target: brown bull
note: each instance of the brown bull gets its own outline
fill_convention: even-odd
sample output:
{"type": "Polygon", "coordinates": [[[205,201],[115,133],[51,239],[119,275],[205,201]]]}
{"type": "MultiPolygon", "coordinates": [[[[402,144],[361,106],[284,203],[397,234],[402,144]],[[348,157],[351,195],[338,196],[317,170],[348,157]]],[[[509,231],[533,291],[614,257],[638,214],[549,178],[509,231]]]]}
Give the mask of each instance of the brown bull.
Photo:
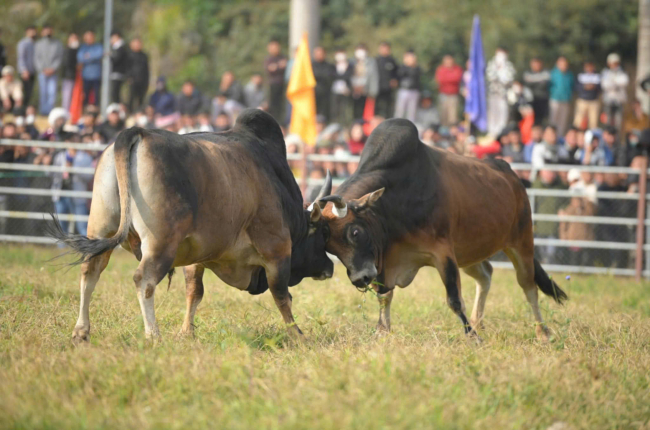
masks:
{"type": "Polygon", "coordinates": [[[508,164],[500,160],[482,161],[427,147],[419,140],[417,130],[408,120],[394,119],[386,121],[374,130],[363,151],[358,170],[338,188],[337,194],[320,200],[324,217],[329,223],[330,235],[326,250],[338,257],[347,268],[350,280],[357,287],[366,286],[374,280],[380,303],[379,329],[390,330],[390,306],[395,286],[407,287],[422,266],[432,266],[437,269],[446,288],[448,305],[461,320],[467,334],[475,334],[474,329],[481,323],[492,274],[492,267],[487,259],[502,249],[515,266],[518,281],[530,304],[537,322],[537,337],[548,338],[548,332],[539,309],[537,287],[560,303],[568,297],[547,274],[534,258],[533,229],[530,206],[524,186],[508,164]],[[477,281],[475,302],[470,322],[466,317],[460,282],[459,268],[477,281]]]}
{"type": "Polygon", "coordinates": [[[131,251],[141,261],[133,277],[144,320],[146,337],[159,336],[154,311],[154,294],[156,286],[173,267],[192,265],[185,270],[187,284],[187,309],[183,330],[190,333],[196,308],[203,297],[202,275],[205,267],[211,270],[227,284],[255,295],[269,288],[285,322],[290,325],[290,334],[299,335],[300,331],[294,322],[288,286],[297,284],[304,277],[326,278],[332,275],[333,267],[325,252],[326,224],[321,219],[318,205],[312,212],[303,209],[302,196],[286,161],[286,150],[280,128],[269,114],[251,109],[241,113],[232,131],[221,133],[195,133],[183,136],[159,130],[130,129],[121,133],[114,144],[104,151],[96,170],[87,237],[65,234],[56,222],[52,234],[81,255],[81,301],[79,318],[73,333],[74,340],[89,340],[89,302],[99,276],[108,263],[112,251],[118,244],[131,251]]]}

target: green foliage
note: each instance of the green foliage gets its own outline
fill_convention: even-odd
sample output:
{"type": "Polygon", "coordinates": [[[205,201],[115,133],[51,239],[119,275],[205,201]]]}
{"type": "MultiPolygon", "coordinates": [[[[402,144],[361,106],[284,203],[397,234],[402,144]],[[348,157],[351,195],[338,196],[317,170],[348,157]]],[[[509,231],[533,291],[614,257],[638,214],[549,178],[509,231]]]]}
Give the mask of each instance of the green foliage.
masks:
{"type": "MultiPolygon", "coordinates": [[[[602,66],[608,52],[619,51],[626,63],[634,63],[636,56],[637,0],[583,0],[464,0],[453,2],[446,0],[322,0],[321,44],[331,51],[337,47],[345,47],[351,53],[357,43],[365,42],[374,53],[379,40],[390,40],[399,60],[404,49],[413,48],[418,53],[427,85],[443,55],[450,53],[462,64],[467,56],[473,14],[481,15],[485,50],[489,57],[499,44],[509,49],[517,70],[524,71],[531,56],[539,56],[550,66],[559,54],[566,55],[576,71],[583,60],[592,59],[602,66]]],[[[190,77],[204,90],[214,94],[222,72],[232,70],[243,82],[253,73],[261,70],[268,40],[277,37],[286,47],[288,43],[289,0],[266,0],[257,2],[238,0],[141,0],[137,2],[115,1],[115,25],[128,36],[141,35],[152,58],[153,73],[169,76],[172,89],[177,90],[183,78],[190,77]]],[[[60,35],[73,30],[102,29],[104,1],[98,0],[8,0],[0,3],[0,26],[4,30],[3,39],[12,52],[26,24],[52,22],[60,35]]]]}

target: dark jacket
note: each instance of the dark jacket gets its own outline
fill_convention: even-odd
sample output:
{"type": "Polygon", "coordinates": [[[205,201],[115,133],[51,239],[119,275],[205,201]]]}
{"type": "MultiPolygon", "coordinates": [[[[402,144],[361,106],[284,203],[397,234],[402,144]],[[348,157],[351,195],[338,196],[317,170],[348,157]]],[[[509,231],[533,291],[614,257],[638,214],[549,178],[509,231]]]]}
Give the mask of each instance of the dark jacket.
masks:
{"type": "Polygon", "coordinates": [[[62,79],[73,80],[76,78],[77,56],[78,48],[74,48],[66,47],[64,50],[62,62],[61,66],[62,74],[62,79]]]}
{"type": "Polygon", "coordinates": [[[326,61],[318,62],[313,60],[312,65],[313,73],[316,80],[316,84],[315,91],[318,94],[329,94],[334,77],[335,73],[334,66],[330,63],[326,61]]]}
{"type": "Polygon", "coordinates": [[[112,47],[110,52],[111,64],[111,71],[110,78],[113,80],[125,80],[128,72],[129,72],[129,59],[130,61],[129,51],[125,42],[123,42],[119,47],[115,48],[112,47]]]}
{"type": "Polygon", "coordinates": [[[195,88],[193,93],[189,97],[182,93],[178,96],[177,103],[178,109],[181,115],[198,115],[204,106],[204,101],[202,95],[199,90],[195,88]]]}
{"type": "Polygon", "coordinates": [[[524,85],[530,89],[535,100],[549,100],[549,89],[551,76],[549,70],[543,70],[539,72],[528,71],[524,72],[523,77],[524,85]]]}
{"type": "Polygon", "coordinates": [[[155,91],[152,95],[150,99],[149,105],[154,108],[154,112],[163,116],[172,115],[175,111],[175,105],[176,103],[174,95],[166,89],[162,91],[155,91]]]}
{"type": "Polygon", "coordinates": [[[149,74],[148,57],[144,52],[140,51],[138,52],[130,52],[130,56],[128,76],[132,81],[134,83],[145,87],[149,87],[149,74]]]}
{"type": "Polygon", "coordinates": [[[234,80],[229,87],[225,90],[223,92],[229,100],[233,100],[243,105],[245,104],[244,94],[242,85],[236,80],[234,80]]]}
{"type": "Polygon", "coordinates": [[[577,75],[577,83],[576,87],[577,91],[577,97],[580,99],[589,101],[598,100],[600,95],[601,87],[601,75],[598,73],[588,73],[584,72],[577,75]]]}
{"type": "Polygon", "coordinates": [[[379,92],[387,92],[392,90],[392,87],[390,85],[390,81],[398,78],[398,70],[399,66],[393,56],[390,55],[385,57],[383,56],[377,56],[376,61],[379,74],[379,92]]]}
{"type": "Polygon", "coordinates": [[[399,86],[401,89],[416,90],[420,90],[420,80],[421,70],[419,66],[413,67],[403,65],[398,68],[398,77],[400,82],[399,86]]]}
{"type": "Polygon", "coordinates": [[[0,43],[0,71],[6,64],[7,66],[7,53],[6,49],[3,44],[0,43]]]}

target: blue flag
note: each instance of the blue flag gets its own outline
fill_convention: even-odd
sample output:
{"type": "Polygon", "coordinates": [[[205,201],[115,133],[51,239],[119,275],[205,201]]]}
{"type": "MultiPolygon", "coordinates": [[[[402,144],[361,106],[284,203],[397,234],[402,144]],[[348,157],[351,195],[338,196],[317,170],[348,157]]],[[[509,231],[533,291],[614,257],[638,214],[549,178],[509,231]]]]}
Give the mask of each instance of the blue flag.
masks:
{"type": "Polygon", "coordinates": [[[469,82],[467,82],[467,92],[465,106],[465,113],[468,114],[470,120],[480,131],[485,132],[487,129],[486,87],[485,86],[485,60],[483,50],[480,21],[479,15],[475,15],[473,21],[469,59],[469,82]]]}

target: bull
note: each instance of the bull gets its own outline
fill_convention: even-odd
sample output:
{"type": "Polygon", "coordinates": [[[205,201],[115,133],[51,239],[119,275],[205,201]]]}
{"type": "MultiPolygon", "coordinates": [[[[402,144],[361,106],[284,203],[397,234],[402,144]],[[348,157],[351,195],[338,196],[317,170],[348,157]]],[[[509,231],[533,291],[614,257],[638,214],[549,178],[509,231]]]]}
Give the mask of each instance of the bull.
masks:
{"type": "Polygon", "coordinates": [[[501,160],[481,161],[426,146],[419,139],[417,130],[411,122],[401,119],[392,119],[384,122],[373,131],[363,150],[358,168],[338,189],[335,194],[318,200],[331,231],[326,250],[338,257],[347,269],[350,280],[356,287],[363,288],[372,282],[380,303],[379,330],[390,330],[390,307],[395,286],[408,287],[421,267],[430,266],[437,268],[446,289],[448,305],[461,321],[467,334],[478,339],[475,330],[483,320],[485,303],[491,283],[492,267],[487,259],[502,249],[515,266],[517,279],[532,309],[536,322],[536,333],[539,338],[548,339],[549,333],[541,314],[538,302],[538,288],[560,304],[568,297],[549,276],[534,257],[533,228],[530,205],[525,188],[507,163],[501,160]],[[476,280],[476,297],[470,321],[466,316],[460,281],[459,268],[476,280]]]}
{"type": "MultiPolygon", "coordinates": [[[[101,273],[107,266],[113,249],[120,245],[135,255],[140,262],[133,277],[144,321],[146,338],[159,337],[154,310],[154,293],[158,284],[174,267],[185,266],[187,311],[181,332],[192,333],[195,311],[203,296],[202,276],[206,267],[229,285],[256,295],[269,288],[292,337],[300,337],[302,333],[295,323],[291,308],[292,300],[288,288],[300,282],[304,277],[327,278],[332,276],[334,266],[324,251],[328,226],[321,217],[320,206],[315,206],[311,211],[304,209],[302,196],[286,160],[286,148],[280,127],[270,115],[260,110],[248,109],[239,116],[232,130],[221,133],[194,133],[182,136],[161,130],[128,129],[119,135],[114,144],[104,151],[96,169],[92,201],[88,224],[88,236],[67,235],[55,219],[51,235],[80,255],[81,271],[81,298],[79,318],[73,332],[73,341],[88,341],[90,331],[89,306],[92,293],[101,273]]],[[[323,188],[321,198],[331,190],[323,188]]]]}

